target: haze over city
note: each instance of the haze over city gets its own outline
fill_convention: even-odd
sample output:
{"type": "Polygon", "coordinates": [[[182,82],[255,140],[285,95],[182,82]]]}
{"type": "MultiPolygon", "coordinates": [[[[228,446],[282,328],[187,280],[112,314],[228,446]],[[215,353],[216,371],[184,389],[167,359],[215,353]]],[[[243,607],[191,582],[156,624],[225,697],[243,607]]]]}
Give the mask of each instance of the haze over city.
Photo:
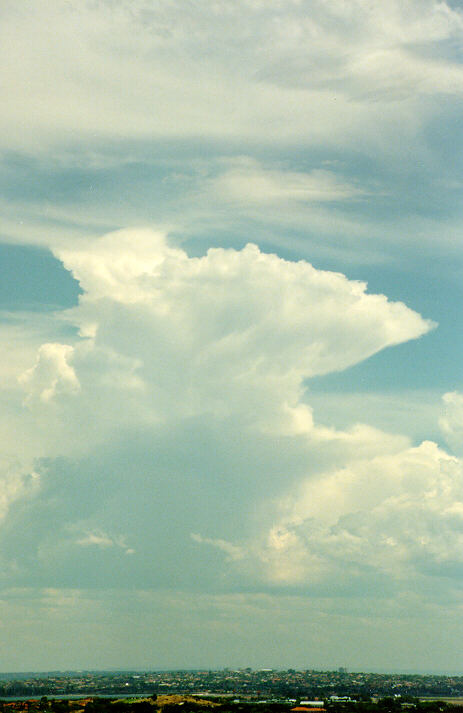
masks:
{"type": "Polygon", "coordinates": [[[31,0],[25,4],[4,0],[0,12],[0,208],[0,671],[266,668],[368,671],[463,672],[463,435],[462,185],[463,3],[459,0],[200,0],[31,0]]]}

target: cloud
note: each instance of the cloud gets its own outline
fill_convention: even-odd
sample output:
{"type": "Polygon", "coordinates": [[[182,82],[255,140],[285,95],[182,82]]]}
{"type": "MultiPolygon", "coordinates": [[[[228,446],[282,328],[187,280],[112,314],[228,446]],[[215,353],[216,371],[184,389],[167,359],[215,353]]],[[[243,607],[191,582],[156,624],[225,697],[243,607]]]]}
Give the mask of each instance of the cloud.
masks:
{"type": "Polygon", "coordinates": [[[88,546],[95,545],[99,547],[109,547],[114,545],[113,539],[107,535],[103,533],[87,533],[86,535],[76,541],[77,545],[88,546]]]}
{"type": "Polygon", "coordinates": [[[443,412],[439,420],[439,424],[447,441],[456,453],[461,453],[461,447],[463,432],[463,395],[456,391],[445,393],[442,398],[443,408],[443,412]]]}
{"type": "MultiPolygon", "coordinates": [[[[383,126],[398,127],[393,115],[367,107],[372,98],[383,104],[445,93],[459,97],[463,88],[463,73],[450,48],[462,35],[461,12],[435,0],[361,4],[351,3],[348,9],[336,0],[306,4],[273,2],[258,5],[243,0],[231,6],[218,6],[211,2],[180,8],[169,0],[153,6],[143,0],[130,3],[79,3],[57,2],[48,7],[34,1],[25,8],[8,3],[1,9],[5,33],[0,56],[4,73],[5,107],[2,130],[6,142],[39,153],[45,144],[67,143],[71,132],[79,137],[142,138],[205,136],[212,138],[294,139],[338,141],[340,137],[361,140],[368,119],[381,117],[383,126]]],[[[410,122],[411,114],[404,110],[403,121],[410,122]]],[[[370,124],[378,140],[382,136],[370,124]]]]}
{"type": "Polygon", "coordinates": [[[286,203],[318,203],[342,201],[357,199],[364,195],[364,191],[360,188],[349,182],[340,178],[332,171],[321,169],[315,169],[308,173],[270,169],[262,167],[258,162],[246,157],[242,157],[230,161],[230,168],[213,180],[211,187],[223,200],[240,203],[251,203],[267,205],[286,203]]]}
{"type": "Polygon", "coordinates": [[[383,348],[425,335],[434,325],[400,303],[391,303],[382,295],[368,294],[365,283],[350,281],[342,274],[317,270],[305,261],[294,263],[263,252],[251,244],[242,250],[211,249],[202,257],[190,259],[182,249],[170,246],[163,235],[149,230],[130,230],[113,233],[74,249],[58,249],[57,254],[85,290],[78,307],[67,311],[67,319],[80,329],[81,339],[70,345],[52,343],[40,346],[36,364],[19,379],[30,402],[35,393],[42,402],[59,402],[64,409],[82,408],[82,404],[97,400],[107,412],[107,399],[125,398],[124,413],[110,408],[116,424],[127,412],[145,422],[202,414],[222,415],[237,413],[251,423],[291,422],[293,430],[312,429],[310,410],[300,402],[303,379],[344,369],[365,359],[383,348]]]}
{"type": "Polygon", "coordinates": [[[109,535],[102,531],[86,532],[83,536],[76,540],[76,544],[86,547],[91,546],[101,547],[103,548],[116,546],[122,548],[126,554],[134,554],[135,550],[127,546],[125,538],[121,535],[114,537],[109,535]]]}
{"type": "Polygon", "coordinates": [[[41,401],[48,402],[55,398],[60,394],[69,394],[76,393],[80,387],[75,371],[70,363],[73,353],[73,347],[68,345],[53,343],[42,344],[39,349],[35,366],[21,374],[20,382],[28,392],[28,400],[38,397],[41,401]]]}
{"type": "Polygon", "coordinates": [[[32,467],[27,468],[24,463],[20,458],[20,453],[16,458],[2,454],[0,461],[0,481],[1,485],[0,504],[0,521],[7,515],[10,505],[17,500],[21,498],[27,498],[34,494],[40,487],[40,477],[38,473],[34,471],[32,467]]]}
{"type": "MultiPolygon", "coordinates": [[[[200,413],[228,414],[237,412],[248,421],[296,420],[296,413],[311,419],[308,410],[299,403],[303,379],[344,369],[386,347],[421,336],[434,326],[401,303],[391,303],[384,296],[367,294],[365,283],[348,281],[342,274],[319,271],[306,262],[291,263],[260,251],[254,244],[240,250],[211,249],[201,258],[189,258],[183,250],[169,246],[163,235],[146,230],[117,232],[78,249],[57,250],[57,254],[85,290],[79,306],[67,313],[86,339],[74,346],[73,366],[85,395],[111,386],[111,391],[143,403],[148,418],[164,419],[172,415],[194,416],[200,413]]],[[[61,376],[49,376],[52,384],[61,376]]],[[[25,387],[29,387],[29,375],[24,378],[25,387]]]]}
{"type": "Polygon", "coordinates": [[[26,589],[17,587],[4,591],[0,603],[3,641],[11,645],[11,653],[2,649],[0,663],[6,669],[11,661],[15,669],[40,670],[45,657],[53,670],[77,670],[86,662],[93,670],[101,666],[117,669],[122,661],[136,669],[159,670],[163,661],[166,668],[177,669],[241,667],[246,663],[256,669],[265,665],[279,670],[294,667],[304,670],[307,665],[307,650],[316,651],[320,668],[327,670],[340,660],[352,662],[352,670],[367,670],[373,659],[380,670],[390,670],[392,660],[396,670],[406,670],[411,659],[419,671],[435,671],[437,653],[443,670],[455,670],[455,654],[461,640],[461,612],[458,608],[445,614],[415,596],[382,598],[380,613],[374,599],[307,598],[296,594],[277,597],[255,592],[227,594],[138,590],[134,591],[47,587],[26,589]],[[76,644],[71,647],[67,644],[70,637],[76,644]],[[48,633],[43,637],[44,625],[48,633]]]}
{"type": "Polygon", "coordinates": [[[434,443],[424,442],[419,447],[353,462],[347,467],[309,479],[289,495],[284,516],[270,530],[257,554],[262,564],[261,574],[271,582],[310,586],[350,587],[363,589],[368,578],[372,586],[377,578],[386,578],[402,589],[417,580],[428,575],[460,578],[463,571],[462,547],[463,541],[463,514],[462,463],[438,448],[434,443]]]}
{"type": "Polygon", "coordinates": [[[51,271],[50,261],[38,275],[27,255],[33,242],[50,247],[83,288],[77,306],[52,312],[52,306],[75,303],[77,291],[51,290],[47,312],[3,312],[0,333],[0,616],[8,668],[41,668],[35,650],[49,667],[134,666],[262,665],[262,654],[288,666],[307,666],[307,648],[317,652],[317,664],[331,668],[344,644],[361,668],[379,662],[378,640],[384,668],[401,658],[432,669],[437,656],[453,665],[461,638],[462,513],[461,470],[462,395],[453,388],[457,362],[438,350],[457,333],[453,322],[461,227],[456,198],[460,187],[456,123],[463,86],[461,58],[462,9],[443,1],[242,0],[231,3],[133,0],[20,4],[7,0],[0,9],[3,31],[0,53],[3,101],[0,123],[2,236],[25,247],[14,283],[40,287],[51,271]],[[433,385],[444,380],[446,392],[440,426],[455,456],[443,450],[436,415],[440,400],[433,385]],[[72,632],[93,663],[60,645],[72,632]],[[431,337],[428,312],[443,324],[431,337]],[[159,230],[117,228],[136,224],[157,225],[159,230]],[[391,298],[414,294],[409,307],[391,298]],[[370,285],[348,278],[352,275],[369,276],[370,285]],[[404,392],[420,382],[428,391],[404,392]],[[43,622],[50,635],[43,649],[43,622]],[[349,383],[361,393],[344,393],[349,383]]]}
{"type": "Polygon", "coordinates": [[[191,533],[191,539],[197,543],[210,545],[217,548],[225,553],[229,561],[234,561],[241,560],[245,556],[241,548],[231,543],[221,539],[206,538],[197,533],[191,533]]]}
{"type": "Polygon", "coordinates": [[[459,228],[454,188],[447,188],[458,176],[459,166],[452,168],[455,142],[454,119],[461,90],[461,64],[457,49],[461,35],[461,11],[440,2],[351,3],[348,9],[340,2],[237,4],[227,7],[209,2],[181,9],[169,0],[153,6],[143,0],[128,4],[58,2],[46,7],[35,0],[25,9],[7,2],[2,11],[5,39],[0,50],[0,62],[5,74],[0,141],[4,140],[1,230],[6,240],[59,246],[126,225],[155,222],[176,230],[195,252],[249,235],[261,245],[270,245],[343,270],[345,264],[381,264],[395,258],[402,265],[404,243],[425,242],[430,251],[455,250],[459,228]],[[340,164],[324,164],[324,159],[338,160],[340,164]]]}
{"type": "Polygon", "coordinates": [[[74,586],[78,572],[93,586],[119,586],[129,578],[137,588],[166,586],[189,589],[296,586],[306,583],[308,569],[319,583],[327,582],[335,568],[332,551],[342,551],[354,569],[374,551],[373,524],[365,525],[355,557],[348,535],[331,535],[329,529],[352,513],[356,493],[368,497],[367,469],[385,472],[389,463],[412,460],[408,438],[359,424],[340,430],[315,422],[310,406],[303,399],[305,378],[348,368],[382,349],[426,334],[434,325],[404,305],[367,292],[366,285],[336,273],[318,270],[306,262],[289,262],[249,244],[243,250],[211,249],[202,257],[190,257],[155,230],[122,230],[56,253],[84,290],[77,307],[65,311],[66,320],[80,331],[69,343],[47,342],[39,348],[36,361],[19,380],[25,395],[24,414],[33,454],[37,442],[36,463],[41,489],[12,503],[0,537],[11,560],[23,563],[6,575],[7,581],[23,582],[25,577],[37,586],[74,586]],[[334,515],[334,500],[325,502],[324,482],[346,504],[332,523],[317,525],[318,536],[311,534],[311,501],[334,515]],[[18,536],[18,523],[27,520],[30,526],[18,536]],[[124,537],[113,534],[116,521],[124,537]]]}
{"type": "Polygon", "coordinates": [[[278,56],[268,66],[259,70],[259,77],[265,81],[273,81],[284,86],[297,86],[301,88],[320,88],[349,96],[356,100],[395,101],[409,98],[420,94],[461,93],[463,76],[459,63],[452,60],[451,53],[445,54],[442,45],[461,35],[463,24],[461,14],[444,3],[426,2],[420,5],[412,1],[404,3],[392,2],[387,7],[376,1],[368,6],[353,2],[347,7],[334,1],[326,4],[316,3],[309,16],[303,12],[286,14],[274,28],[278,56]],[[441,46],[441,56],[437,59],[432,53],[435,45],[441,46]]]}

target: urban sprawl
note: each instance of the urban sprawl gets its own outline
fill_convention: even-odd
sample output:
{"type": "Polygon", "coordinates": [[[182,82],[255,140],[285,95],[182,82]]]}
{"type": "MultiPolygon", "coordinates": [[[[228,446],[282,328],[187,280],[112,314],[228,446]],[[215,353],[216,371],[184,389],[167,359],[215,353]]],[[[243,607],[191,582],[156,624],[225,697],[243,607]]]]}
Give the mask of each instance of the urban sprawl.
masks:
{"type": "Polygon", "coordinates": [[[403,674],[353,673],[341,668],[336,671],[252,669],[246,668],[237,670],[207,670],[94,672],[90,671],[7,674],[0,674],[0,697],[85,696],[152,696],[152,701],[158,696],[169,694],[230,698],[235,702],[242,700],[252,702],[260,701],[293,703],[303,705],[302,701],[349,702],[369,701],[389,697],[406,699],[429,697],[456,698],[463,697],[463,676],[403,674]]]}

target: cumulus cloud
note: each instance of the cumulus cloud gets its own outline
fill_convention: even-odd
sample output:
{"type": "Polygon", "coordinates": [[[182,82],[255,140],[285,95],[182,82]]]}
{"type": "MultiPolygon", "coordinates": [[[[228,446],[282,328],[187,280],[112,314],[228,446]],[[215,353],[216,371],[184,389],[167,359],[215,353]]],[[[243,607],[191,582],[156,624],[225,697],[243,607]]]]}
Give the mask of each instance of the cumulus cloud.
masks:
{"type": "Polygon", "coordinates": [[[202,257],[190,257],[158,231],[124,230],[56,253],[84,290],[78,305],[65,313],[81,335],[69,344],[47,342],[39,348],[36,362],[20,379],[41,445],[37,467],[43,485],[33,500],[18,500],[11,509],[1,536],[3,547],[13,555],[18,549],[17,523],[27,518],[30,525],[20,545],[30,553],[24,564],[36,585],[73,586],[75,571],[85,572],[88,584],[115,583],[129,576],[137,587],[196,587],[199,570],[202,587],[285,586],[326,585],[342,567],[353,582],[369,561],[376,561],[376,571],[400,579],[406,562],[413,562],[418,572],[420,552],[428,561],[456,563],[450,533],[459,516],[451,502],[460,502],[455,478],[460,464],[430,444],[413,450],[407,438],[360,424],[341,430],[315,422],[310,406],[302,400],[304,379],[348,368],[387,347],[425,335],[434,325],[401,303],[368,292],[365,284],[350,280],[342,274],[318,270],[305,261],[289,262],[249,244],[243,250],[211,249],[202,257]],[[446,522],[447,531],[440,540],[430,538],[431,528],[446,522]],[[399,532],[412,511],[420,513],[405,535],[399,532]],[[44,524],[52,516],[55,524],[53,534],[44,524]],[[115,521],[126,535],[113,535],[115,521]],[[120,562],[117,553],[134,555],[120,562]],[[148,566],[154,556],[158,567],[148,566]]]}
{"type": "Polygon", "coordinates": [[[301,484],[290,496],[286,504],[287,512],[269,532],[258,553],[266,577],[273,582],[310,585],[335,582],[352,586],[359,580],[362,587],[368,575],[373,582],[376,575],[384,575],[402,586],[422,575],[460,577],[463,570],[462,548],[463,542],[463,510],[462,463],[430,442],[425,442],[418,447],[351,463],[346,467],[331,473],[324,473],[301,484]]]}
{"type": "Polygon", "coordinates": [[[84,381],[86,365],[97,353],[106,364],[105,379],[111,379],[112,362],[122,359],[127,365],[127,379],[116,376],[114,385],[144,389],[150,393],[154,413],[163,417],[172,412],[192,415],[201,412],[226,413],[238,408],[252,418],[271,420],[299,406],[299,392],[304,378],[344,369],[370,356],[381,349],[423,335],[434,325],[400,303],[390,303],[385,296],[368,294],[364,283],[350,281],[341,274],[320,271],[305,262],[292,263],[262,252],[253,244],[240,251],[211,249],[201,258],[190,258],[181,249],[169,247],[162,235],[145,231],[123,231],[107,236],[85,248],[58,251],[58,256],[79,282],[85,293],[78,308],[69,315],[88,339],[73,355],[78,378],[84,381]]]}
{"type": "Polygon", "coordinates": [[[40,477],[38,473],[34,471],[32,465],[24,462],[20,457],[20,452],[16,457],[10,457],[3,454],[0,458],[0,520],[4,519],[8,512],[10,505],[18,499],[31,497],[38,489],[40,485],[39,481],[40,477]]]}
{"type": "Polygon", "coordinates": [[[71,394],[79,391],[79,382],[70,361],[72,361],[73,347],[68,345],[56,343],[45,343],[39,349],[35,365],[20,376],[20,382],[25,388],[28,394],[28,399],[37,398],[44,402],[50,401],[60,394],[71,394]]]}
{"type": "Polygon", "coordinates": [[[85,290],[78,307],[68,311],[68,319],[78,326],[82,339],[72,346],[48,343],[40,347],[36,364],[20,378],[29,396],[37,392],[41,401],[51,401],[59,395],[74,396],[80,388],[83,399],[102,390],[130,394],[157,418],[167,418],[170,414],[229,413],[238,408],[240,414],[270,420],[290,414],[297,431],[311,425],[310,410],[299,401],[303,379],[344,369],[385,348],[421,336],[435,326],[399,302],[389,302],[385,296],[369,294],[364,283],[348,280],[344,275],[315,269],[305,261],[294,263],[262,252],[252,243],[242,250],[210,249],[204,257],[190,258],[183,250],[169,245],[163,235],[146,229],[116,232],[76,249],[57,250],[57,254],[85,290]]]}

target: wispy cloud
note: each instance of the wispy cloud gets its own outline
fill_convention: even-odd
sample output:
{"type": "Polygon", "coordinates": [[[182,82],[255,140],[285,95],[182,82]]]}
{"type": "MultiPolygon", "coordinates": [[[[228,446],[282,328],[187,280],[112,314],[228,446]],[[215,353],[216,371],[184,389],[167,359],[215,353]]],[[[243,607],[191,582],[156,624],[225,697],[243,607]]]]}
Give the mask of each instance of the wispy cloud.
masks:
{"type": "Polygon", "coordinates": [[[217,548],[225,553],[230,561],[240,561],[245,555],[242,548],[224,540],[204,537],[197,533],[191,533],[191,539],[199,544],[206,544],[217,548]]]}
{"type": "MultiPolygon", "coordinates": [[[[351,4],[348,8],[333,0],[328,3],[312,2],[309,14],[304,5],[273,2],[258,6],[242,1],[226,7],[204,3],[201,8],[164,2],[154,7],[143,2],[120,3],[117,9],[106,3],[80,5],[58,2],[47,8],[36,2],[24,8],[7,4],[2,13],[6,30],[0,57],[6,78],[2,133],[7,143],[36,151],[38,138],[26,140],[25,126],[45,143],[68,142],[71,131],[88,139],[96,134],[110,138],[206,135],[212,137],[297,138],[308,141],[361,135],[367,121],[381,114],[367,105],[373,99],[381,103],[405,99],[414,101],[417,95],[462,94],[463,73],[450,48],[462,35],[462,14],[444,3],[426,2],[351,4]],[[439,59],[435,59],[435,46],[441,50],[439,59]]],[[[382,129],[393,122],[393,114],[386,116],[383,109],[382,129]]]]}
{"type": "Polygon", "coordinates": [[[76,540],[76,544],[83,546],[94,546],[102,548],[114,547],[118,547],[124,550],[126,554],[135,554],[135,549],[128,547],[124,537],[119,535],[115,537],[109,535],[102,531],[92,531],[90,532],[86,532],[84,536],[76,540]]]}
{"type": "Polygon", "coordinates": [[[242,157],[230,161],[230,167],[212,181],[212,188],[222,200],[234,202],[240,204],[253,203],[266,205],[272,204],[280,206],[285,203],[316,203],[335,202],[359,199],[366,194],[364,189],[338,176],[332,171],[324,169],[315,169],[307,173],[281,170],[263,167],[256,161],[246,157],[242,157]]]}

